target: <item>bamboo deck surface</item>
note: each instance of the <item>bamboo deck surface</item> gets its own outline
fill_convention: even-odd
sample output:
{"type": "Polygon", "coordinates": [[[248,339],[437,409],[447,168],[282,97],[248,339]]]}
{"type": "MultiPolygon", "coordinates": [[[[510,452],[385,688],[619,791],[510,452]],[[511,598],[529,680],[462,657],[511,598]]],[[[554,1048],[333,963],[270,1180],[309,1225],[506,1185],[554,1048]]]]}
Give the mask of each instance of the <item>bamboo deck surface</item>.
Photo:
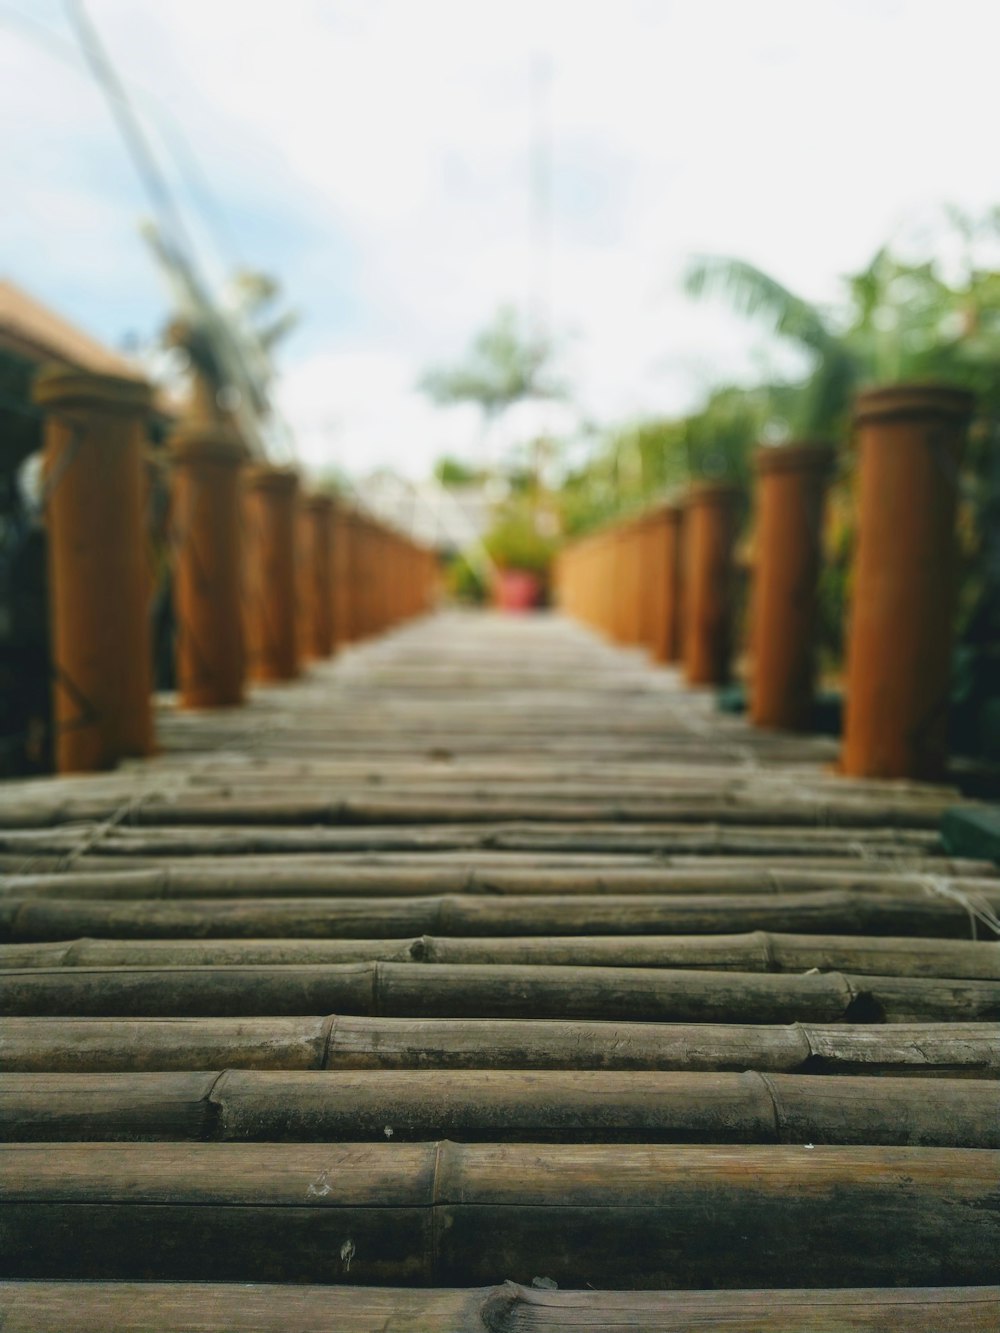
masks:
{"type": "Polygon", "coordinates": [[[488,1330],[1000,1330],[1000,945],[1000,874],[994,864],[948,857],[938,834],[942,814],[960,800],[948,787],[841,780],[833,740],[755,731],[664,671],[557,618],[440,615],[344,653],[292,686],[260,689],[240,711],[186,715],[160,705],[161,754],[110,774],[0,786],[0,1131],[3,1181],[0,1322],[6,1333],[215,1330],[484,1333],[488,1330]]]}

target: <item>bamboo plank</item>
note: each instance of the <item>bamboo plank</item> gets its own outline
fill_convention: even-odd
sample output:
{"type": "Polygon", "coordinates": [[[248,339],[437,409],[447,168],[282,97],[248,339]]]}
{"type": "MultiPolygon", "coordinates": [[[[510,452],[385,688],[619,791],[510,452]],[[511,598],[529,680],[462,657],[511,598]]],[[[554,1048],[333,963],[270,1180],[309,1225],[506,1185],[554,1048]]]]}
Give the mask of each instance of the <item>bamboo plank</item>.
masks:
{"type": "Polygon", "coordinates": [[[99,967],[12,969],[0,973],[0,1013],[8,1015],[63,1015],[128,1017],[340,1013],[347,1014],[428,1017],[566,1017],[668,1022],[733,1022],[769,1023],[855,1021],[904,1022],[918,1020],[990,1021],[1000,1019],[1000,982],[851,975],[843,973],[772,974],[615,967],[544,967],[510,964],[439,964],[432,967],[409,963],[371,962],[277,966],[99,967]]]}
{"type": "Polygon", "coordinates": [[[425,856],[401,865],[311,863],[301,868],[284,861],[269,867],[239,859],[225,869],[214,863],[194,868],[173,862],[156,869],[71,872],[9,876],[0,882],[0,897],[12,899],[39,898],[176,900],[233,897],[432,896],[436,894],[541,895],[573,894],[742,894],[844,890],[927,896],[942,877],[948,889],[967,894],[1000,897],[1000,883],[995,876],[967,876],[900,873],[883,866],[877,873],[863,872],[848,863],[834,871],[776,867],[772,863],[732,866],[727,859],[710,865],[683,869],[621,862],[619,858],[588,866],[546,866],[533,857],[530,864],[431,864],[425,856]]]}
{"type": "Polygon", "coordinates": [[[0,1027],[0,1071],[195,1070],[225,1067],[286,1070],[322,1068],[333,1022],[331,1017],[304,1016],[291,1018],[271,1017],[264,1019],[196,1019],[172,1018],[145,1020],[116,1019],[112,1020],[21,1018],[7,1018],[0,1027]]]}
{"type": "Polygon", "coordinates": [[[875,846],[854,839],[840,843],[839,855],[769,851],[765,861],[751,853],[674,850],[580,852],[456,847],[437,850],[422,848],[418,855],[409,852],[338,849],[335,859],[326,853],[260,852],[249,862],[245,856],[221,853],[153,856],[129,853],[128,858],[101,855],[101,841],[73,861],[71,851],[34,851],[30,856],[0,852],[0,893],[18,896],[56,891],[57,882],[65,880],[67,888],[80,885],[80,896],[172,896],[176,884],[178,896],[199,896],[199,883],[217,886],[219,893],[236,892],[244,874],[252,886],[258,874],[277,891],[292,892],[297,879],[321,888],[326,875],[334,890],[347,880],[349,870],[389,869],[403,885],[422,871],[439,870],[446,873],[441,884],[453,891],[475,883],[478,870],[492,873],[529,869],[539,872],[572,869],[594,872],[596,880],[621,870],[742,872],[751,881],[763,870],[829,871],[882,877],[889,874],[997,880],[1000,867],[990,862],[957,859],[881,843],[875,846]]]}
{"type": "Polygon", "coordinates": [[[561,1286],[612,1285],[645,1289],[697,1287],[712,1282],[729,1287],[917,1284],[956,1285],[995,1282],[1000,1248],[1000,1154],[982,1149],[468,1144],[142,1144],[13,1145],[2,1149],[7,1244],[0,1261],[1,1275],[228,1281],[257,1280],[480,1285],[502,1271],[524,1282],[540,1272],[561,1286]]]}
{"type": "MultiPolygon", "coordinates": [[[[476,793],[458,787],[454,793],[344,795],[339,798],[289,797],[285,789],[248,796],[182,798],[138,800],[128,816],[129,826],[149,828],[308,825],[330,826],[485,823],[505,821],[649,824],[667,824],[845,828],[936,830],[951,800],[920,799],[894,803],[828,797],[815,799],[800,791],[770,803],[760,799],[679,796],[674,799],[635,796],[598,799],[560,789],[546,795],[499,795],[489,790],[476,793]]],[[[47,828],[85,818],[99,821],[114,817],[120,801],[88,801],[81,806],[43,810],[31,805],[0,804],[0,829],[47,828]]]]}
{"type": "Polygon", "coordinates": [[[376,961],[451,963],[688,968],[748,972],[796,973],[815,969],[887,976],[1000,980],[1000,952],[992,943],[886,937],[799,935],[759,931],[736,935],[682,936],[565,936],[466,938],[423,936],[381,939],[243,939],[130,940],[82,938],[58,942],[0,945],[0,968],[62,967],[288,965],[376,961]]]}
{"type": "MultiPolygon", "coordinates": [[[[970,940],[973,924],[961,901],[928,893],[918,896],[831,890],[772,894],[635,894],[492,896],[448,894],[421,897],[208,899],[184,900],[8,899],[0,902],[0,939],[12,942],[39,942],[76,939],[81,936],[124,939],[236,938],[410,938],[424,935],[457,937],[730,934],[759,931],[823,935],[856,934],[970,940]]],[[[988,905],[1000,908],[1000,894],[981,895],[988,905]]],[[[989,937],[988,927],[975,926],[977,935],[989,937]]]]}
{"type": "Polygon", "coordinates": [[[71,1074],[0,1074],[0,1139],[7,1141],[157,1140],[280,1141],[417,1141],[445,1137],[470,1142],[580,1142],[889,1145],[1000,1149],[1000,1084],[989,1081],[736,1073],[475,1071],[263,1072],[71,1074]]]}
{"type": "Polygon", "coordinates": [[[14,855],[21,866],[58,851],[77,857],[86,868],[86,851],[94,838],[103,856],[173,856],[359,852],[409,852],[487,849],[539,853],[678,853],[807,856],[883,855],[890,859],[903,854],[943,854],[939,833],[930,829],[864,828],[848,841],[844,831],[810,826],[724,827],[710,823],[695,827],[684,824],[633,825],[587,821],[583,824],[518,822],[410,824],[325,827],[211,825],[150,827],[69,825],[39,831],[9,830],[0,831],[0,852],[14,855]],[[848,842],[859,844],[852,853],[848,842]]]}
{"type": "MultiPolygon", "coordinates": [[[[809,1327],[945,1327],[985,1319],[982,1306],[939,1288],[997,1281],[1000,1042],[1000,970],[986,917],[1000,908],[1000,869],[946,856],[937,821],[958,796],[947,788],[842,780],[820,769],[835,757],[835,741],[755,732],[642,662],[552,621],[482,622],[480,643],[457,618],[353,650],[296,685],[258,692],[242,712],[192,717],[161,708],[161,756],[100,777],[13,784],[0,790],[0,1003],[0,1133],[22,1140],[3,1152],[9,1186],[0,1271],[11,1277],[228,1281],[239,1286],[168,1300],[161,1313],[193,1329],[232,1315],[278,1324],[277,1307],[244,1282],[324,1283],[322,1312],[293,1287],[280,1327],[393,1326],[521,1328],[702,1326],[809,1327]],[[938,1282],[929,1298],[886,1291],[866,1302],[849,1288],[938,1282]],[[573,1292],[490,1284],[548,1278],[573,1292]]],[[[50,1323],[76,1317],[69,1288],[51,1285],[50,1323]]],[[[101,1325],[99,1286],[78,1316],[101,1325]]],[[[139,1286],[125,1319],[154,1312],[139,1286]]]]}
{"type": "Polygon", "coordinates": [[[655,1292],[537,1290],[508,1282],[495,1288],[429,1290],[261,1284],[23,1282],[0,1285],[0,1305],[7,1333],[221,1333],[373,1333],[377,1329],[399,1333],[527,1333],[575,1333],[612,1328],[627,1333],[727,1333],[750,1326],[758,1333],[827,1333],[833,1326],[859,1333],[938,1333],[947,1326],[968,1333],[995,1333],[1000,1287],[921,1287],[902,1291],[882,1288],[806,1290],[655,1292]]]}
{"type": "Polygon", "coordinates": [[[1000,1078],[1000,1025],[963,1023],[878,1025],[701,1025],[535,1020],[388,1019],[342,1016],[338,1017],[109,1020],[70,1018],[8,1018],[0,1031],[0,1069],[8,1071],[125,1071],[230,1068],[273,1069],[568,1069],[757,1070],[779,1072],[892,1074],[1000,1078]]]}

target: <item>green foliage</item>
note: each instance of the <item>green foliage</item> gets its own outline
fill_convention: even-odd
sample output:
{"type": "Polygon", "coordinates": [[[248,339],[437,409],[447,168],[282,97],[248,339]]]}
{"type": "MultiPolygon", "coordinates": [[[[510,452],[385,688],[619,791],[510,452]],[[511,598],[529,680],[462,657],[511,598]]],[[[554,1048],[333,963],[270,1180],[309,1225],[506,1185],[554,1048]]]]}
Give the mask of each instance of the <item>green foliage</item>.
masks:
{"type": "Polygon", "coordinates": [[[1000,273],[980,269],[975,262],[977,242],[1000,238],[1000,211],[977,223],[952,210],[950,217],[951,236],[963,249],[957,280],[947,281],[935,261],[906,262],[883,246],[863,270],[844,279],[845,300],[839,310],[826,310],[807,302],[749,263],[728,257],[703,257],[691,262],[685,280],[686,291],[695,296],[723,295],[738,313],[760,321],[780,338],[795,344],[811,358],[812,370],[803,382],[770,387],[777,420],[796,436],[836,437],[845,433],[853,394],[862,384],[939,378],[975,390],[982,412],[1000,413],[1000,273]]]}
{"type": "Polygon", "coordinates": [[[556,540],[539,531],[537,517],[532,507],[519,503],[508,506],[499,516],[485,539],[484,544],[492,560],[501,568],[522,570],[542,575],[547,573],[557,545],[556,540]]]}
{"type": "Polygon", "coordinates": [[[724,479],[744,483],[748,478],[752,451],[764,433],[772,414],[772,400],[769,388],[749,390],[727,386],[714,391],[700,410],[680,419],[649,420],[610,433],[599,446],[589,463],[565,478],[560,496],[563,530],[569,535],[577,535],[632,509],[636,509],[693,479],[724,479]]]}
{"type": "Polygon", "coordinates": [[[13,475],[25,458],[39,449],[42,443],[42,412],[33,405],[31,395],[33,381],[37,366],[14,353],[0,348],[0,486],[5,473],[13,475]]]}
{"type": "Polygon", "coordinates": [[[480,605],[488,600],[489,589],[483,574],[478,570],[462,555],[457,555],[450,560],[445,571],[445,586],[451,598],[462,603],[480,605]]]}
{"type": "Polygon", "coordinates": [[[485,477],[483,470],[455,457],[446,455],[437,460],[432,473],[438,482],[447,487],[459,487],[482,483],[485,477]]]}
{"type": "MultiPolygon", "coordinates": [[[[838,312],[813,307],[753,266],[730,258],[699,259],[690,267],[685,286],[694,295],[724,294],[738,312],[765,322],[777,336],[795,343],[809,355],[813,368],[804,380],[768,390],[774,423],[796,434],[843,438],[848,434],[851,400],[861,384],[937,380],[967,388],[976,395],[977,412],[960,480],[959,541],[961,570],[958,615],[959,642],[953,719],[956,736],[966,747],[988,744],[988,720],[1000,707],[997,696],[1000,673],[1000,309],[1000,272],[977,263],[981,244],[1000,240],[1000,209],[976,221],[952,209],[948,219],[947,249],[960,255],[947,277],[939,261],[907,261],[883,246],[864,269],[844,280],[845,301],[838,312]]],[[[820,588],[823,655],[829,665],[841,657],[849,587],[853,524],[843,491],[837,500],[847,517],[825,562],[820,588]]]]}
{"type": "Polygon", "coordinates": [[[756,267],[742,260],[722,257],[701,257],[690,265],[685,280],[686,291],[693,296],[724,294],[737,312],[767,324],[775,334],[798,345],[810,355],[815,365],[809,379],[792,394],[784,397],[781,414],[788,429],[795,436],[829,435],[839,428],[862,369],[854,348],[837,334],[830,316],[796,295],[756,267]]]}
{"type": "Polygon", "coordinates": [[[419,386],[438,405],[451,405],[466,402],[478,404],[487,419],[495,419],[515,403],[528,398],[561,398],[565,396],[565,386],[554,378],[551,369],[553,347],[550,340],[531,335],[513,307],[505,306],[500,309],[492,322],[475,338],[464,362],[456,366],[430,369],[422,378],[419,386]]]}
{"type": "Polygon", "coordinates": [[[234,305],[242,321],[253,330],[257,340],[266,352],[271,352],[281,340],[288,336],[300,322],[298,313],[291,309],[276,314],[274,308],[280,300],[282,293],[280,282],[272,275],[256,270],[240,267],[233,275],[230,284],[234,305]]]}

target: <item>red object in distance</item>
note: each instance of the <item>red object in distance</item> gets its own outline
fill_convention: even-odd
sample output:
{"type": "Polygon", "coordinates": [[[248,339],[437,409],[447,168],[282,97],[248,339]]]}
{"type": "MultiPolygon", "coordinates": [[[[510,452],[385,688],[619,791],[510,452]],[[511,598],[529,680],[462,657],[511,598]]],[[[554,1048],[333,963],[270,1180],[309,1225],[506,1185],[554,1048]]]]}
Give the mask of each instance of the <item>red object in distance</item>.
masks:
{"type": "Polygon", "coordinates": [[[499,570],[494,581],[494,605],[505,612],[520,613],[530,611],[538,607],[541,600],[542,584],[538,576],[531,572],[517,569],[499,570]]]}

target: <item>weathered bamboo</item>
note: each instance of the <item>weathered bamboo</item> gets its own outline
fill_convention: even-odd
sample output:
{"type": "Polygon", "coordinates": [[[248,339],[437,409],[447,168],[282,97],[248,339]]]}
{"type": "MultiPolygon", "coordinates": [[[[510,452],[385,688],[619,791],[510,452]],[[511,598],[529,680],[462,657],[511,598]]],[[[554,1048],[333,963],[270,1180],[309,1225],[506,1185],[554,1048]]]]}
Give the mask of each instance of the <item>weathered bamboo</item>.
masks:
{"type": "MultiPolygon", "coordinates": [[[[633,895],[436,896],[432,897],[201,899],[186,901],[0,900],[0,935],[14,942],[42,942],[90,936],[126,939],[176,939],[325,938],[340,939],[405,938],[422,935],[460,936],[629,935],[679,935],[730,934],[756,930],[823,935],[852,933],[970,940],[974,923],[962,903],[945,896],[841,890],[793,893],[633,895]]],[[[992,893],[984,898],[996,910],[999,897],[992,893]]],[[[990,939],[987,927],[978,927],[979,938],[990,939]]]]}
{"type": "Polygon", "coordinates": [[[1000,981],[1000,951],[993,942],[879,937],[799,935],[757,931],[734,935],[684,936],[566,936],[463,938],[424,936],[382,939],[244,939],[130,940],[81,938],[63,942],[0,945],[0,968],[163,966],[295,965],[377,961],[440,963],[689,968],[749,972],[795,973],[816,969],[876,975],[993,980],[1000,981]]]}
{"type": "Polygon", "coordinates": [[[772,860],[732,865],[731,861],[680,868],[630,863],[621,857],[611,865],[546,865],[540,858],[532,864],[485,862],[441,862],[425,855],[420,862],[351,863],[282,861],[274,866],[237,859],[226,867],[215,860],[193,866],[185,859],[153,869],[67,872],[52,874],[11,875],[0,879],[0,899],[156,899],[330,897],[419,897],[443,893],[504,896],[636,894],[758,894],[820,892],[843,889],[872,893],[895,893],[910,897],[934,893],[936,884],[968,897],[1000,895],[1000,879],[996,876],[954,874],[949,868],[928,867],[928,873],[900,872],[885,866],[857,868],[847,859],[840,869],[811,869],[792,864],[776,867],[772,860]]]}
{"type": "MultiPolygon", "coordinates": [[[[652,870],[743,875],[754,884],[763,870],[838,873],[878,877],[900,875],[954,879],[1000,879],[996,863],[923,854],[919,846],[884,850],[880,839],[872,846],[866,834],[866,841],[840,840],[838,856],[801,848],[801,855],[771,852],[765,859],[747,850],[720,858],[685,848],[659,854],[652,848],[620,852],[611,866],[606,853],[563,851],[531,853],[517,849],[492,852],[484,847],[422,847],[418,868],[413,857],[394,848],[373,850],[339,849],[335,858],[316,852],[257,852],[251,861],[241,855],[196,853],[176,858],[139,855],[101,855],[102,837],[97,838],[70,861],[67,852],[0,853],[0,897],[32,895],[37,884],[41,896],[120,897],[223,896],[239,892],[239,881],[245,873],[255,895],[280,896],[294,891],[298,879],[305,894],[320,889],[327,873],[333,895],[346,889],[349,871],[385,868],[394,878],[393,896],[409,893],[424,871],[439,870],[443,878],[434,885],[452,891],[474,891],[480,871],[513,888],[516,874],[535,865],[540,882],[547,883],[549,870],[581,872],[577,892],[595,892],[594,884],[613,887],[608,871],[652,870]],[[66,894],[57,891],[56,884],[65,881],[66,894]],[[137,889],[144,878],[150,888],[137,889]],[[175,883],[186,887],[174,893],[175,883]]],[[[365,881],[365,893],[378,894],[381,882],[374,874],[365,881]]],[[[554,880],[552,892],[570,889],[569,880],[554,880]]]]}
{"type": "MultiPolygon", "coordinates": [[[[769,772],[707,758],[670,764],[653,760],[627,766],[608,757],[599,769],[566,773],[565,765],[553,760],[510,764],[505,757],[470,759],[443,764],[399,755],[366,760],[347,753],[331,760],[315,755],[296,764],[280,753],[248,761],[178,763],[172,756],[163,756],[140,777],[140,791],[153,800],[162,796],[162,777],[169,772],[171,793],[215,799],[232,793],[235,779],[241,796],[289,795],[313,796],[317,782],[338,796],[355,796],[377,785],[380,794],[455,794],[472,789],[543,800],[552,796],[612,800],[627,794],[640,800],[731,797],[768,804],[831,800],[836,804],[862,798],[890,806],[925,809],[934,804],[953,806],[961,797],[954,787],[930,784],[917,790],[908,784],[856,781],[821,771],[769,772]]],[[[11,827],[43,827],[105,817],[125,799],[136,794],[138,774],[119,771],[82,786],[63,780],[38,780],[30,787],[5,791],[0,807],[5,823],[11,827]]]]}
{"type": "Polygon", "coordinates": [[[184,1018],[124,1020],[69,1018],[8,1017],[0,1030],[0,1068],[9,1072],[155,1071],[224,1068],[273,1069],[563,1069],[737,1071],[752,1068],[767,1072],[826,1074],[896,1074],[995,1079],[1000,1077],[1000,1025],[962,1022],[885,1025],[705,1025],[557,1020],[437,1019],[305,1016],[288,1018],[184,1018]]]}
{"type": "Polygon", "coordinates": [[[135,1070],[186,1070],[219,1067],[266,1069],[322,1068],[333,1019],[320,1017],[275,1018],[263,1019],[212,1019],[114,1020],[7,1018],[0,1029],[0,1071],[69,1070],[73,1072],[135,1070]]]}
{"type": "Polygon", "coordinates": [[[331,1281],[477,1284],[502,1271],[523,1279],[540,1272],[561,1286],[611,1285],[652,1289],[724,1283],[732,1287],[847,1284],[986,1283],[994,1280],[1000,1239],[1000,1154],[987,1150],[940,1148],[455,1144],[106,1144],[17,1145],[0,1149],[5,1185],[3,1276],[230,1280],[331,1281]]]}
{"type": "MultiPolygon", "coordinates": [[[[752,732],[641,659],[544,617],[517,625],[446,618],[354,649],[293,687],[261,692],[243,713],[192,717],[163,708],[164,756],[95,780],[21,784],[0,791],[0,869],[0,986],[9,1015],[0,1026],[0,1132],[23,1140],[4,1217],[6,1274],[105,1277],[446,1284],[541,1278],[574,1285],[731,1287],[737,1320],[755,1307],[747,1285],[985,1281],[997,1271],[996,1163],[1000,1140],[1000,966],[987,936],[1000,900],[998,871],[944,856],[938,817],[961,796],[945,787],[840,780],[830,771],[835,742],[752,732]]],[[[365,519],[356,595],[359,632],[371,636],[416,610],[400,537],[365,519]]],[[[508,1291],[488,1297],[487,1326],[539,1314],[508,1291]]],[[[626,629],[609,583],[586,614],[626,629]]],[[[582,1317],[606,1327],[606,1306],[587,1306],[582,1317]]],[[[318,1322],[340,1327],[332,1304],[318,1322]]]]}
{"type": "MultiPolygon", "coordinates": [[[[501,793],[451,795],[444,793],[371,795],[346,793],[340,798],[292,796],[277,790],[244,797],[202,795],[197,798],[150,796],[129,812],[129,825],[147,827],[254,825],[456,824],[503,820],[524,820],[538,823],[591,822],[698,824],[793,827],[834,825],[853,829],[890,828],[936,829],[949,802],[938,800],[898,803],[815,797],[801,792],[798,799],[769,800],[748,796],[721,801],[717,796],[632,797],[627,805],[616,799],[554,791],[544,799],[501,793]]],[[[121,801],[107,804],[95,817],[113,817],[121,801]]]]}
{"type": "Polygon", "coordinates": [[[742,1291],[655,1292],[534,1289],[509,1282],[495,1288],[431,1290],[267,1284],[32,1282],[5,1284],[0,1290],[0,1305],[6,1333],[184,1333],[196,1327],[200,1333],[310,1333],[329,1328],[341,1333],[370,1333],[374,1328],[401,1333],[426,1333],[430,1328],[464,1333],[574,1333],[600,1328],[630,1333],[724,1333],[741,1326],[758,1333],[802,1333],[805,1329],[837,1327],[860,1333],[938,1333],[945,1327],[968,1333],[995,1333],[1000,1286],[742,1291]]]}
{"type": "Polygon", "coordinates": [[[9,1015],[178,1016],[340,1013],[428,1017],[571,1017],[671,1022],[754,1022],[831,1021],[994,1020],[1000,1018],[1000,983],[993,981],[851,975],[835,972],[794,975],[637,968],[456,964],[370,963],[281,966],[62,968],[11,969],[0,974],[0,1013],[9,1015]]]}
{"type": "Polygon", "coordinates": [[[420,1141],[445,1136],[463,1141],[520,1142],[754,1143],[1000,1148],[1000,1084],[989,1080],[794,1076],[785,1074],[574,1071],[359,1071],[232,1071],[208,1073],[10,1073],[0,1078],[0,1138],[4,1141],[78,1141],[189,1140],[284,1142],[420,1141]]]}
{"type": "Polygon", "coordinates": [[[86,869],[88,848],[95,847],[103,854],[161,859],[168,856],[297,854],[337,851],[444,851],[464,848],[572,854],[598,853],[645,854],[836,855],[846,858],[884,854],[888,861],[897,856],[941,852],[939,834],[929,829],[858,829],[854,838],[842,831],[823,828],[725,827],[707,824],[696,830],[684,825],[595,824],[512,824],[361,826],[351,828],[232,826],[228,827],[132,829],[123,824],[110,828],[68,828],[37,833],[0,832],[0,849],[19,854],[18,866],[33,865],[36,859],[56,852],[61,865],[68,854],[86,869]]]}

